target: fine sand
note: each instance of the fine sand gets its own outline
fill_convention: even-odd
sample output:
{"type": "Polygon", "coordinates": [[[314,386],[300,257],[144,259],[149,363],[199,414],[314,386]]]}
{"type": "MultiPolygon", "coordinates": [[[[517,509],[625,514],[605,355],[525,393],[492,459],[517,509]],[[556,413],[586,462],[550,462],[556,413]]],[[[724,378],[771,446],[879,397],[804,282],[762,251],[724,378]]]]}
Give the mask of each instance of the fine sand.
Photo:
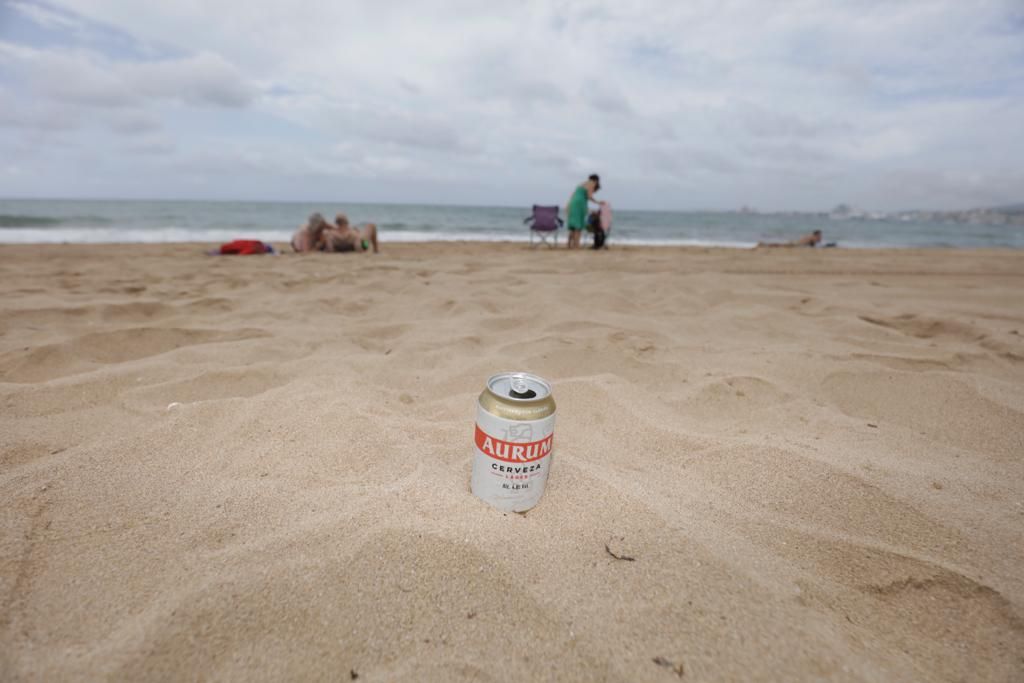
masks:
{"type": "Polygon", "coordinates": [[[0,246],[0,680],[719,681],[1024,681],[1024,252],[615,249],[603,253],[530,250],[520,245],[393,245],[378,255],[207,257],[202,246],[0,246]],[[554,460],[545,498],[526,515],[495,512],[468,492],[475,400],[489,374],[512,369],[529,370],[552,380],[558,407],[554,460]]]}

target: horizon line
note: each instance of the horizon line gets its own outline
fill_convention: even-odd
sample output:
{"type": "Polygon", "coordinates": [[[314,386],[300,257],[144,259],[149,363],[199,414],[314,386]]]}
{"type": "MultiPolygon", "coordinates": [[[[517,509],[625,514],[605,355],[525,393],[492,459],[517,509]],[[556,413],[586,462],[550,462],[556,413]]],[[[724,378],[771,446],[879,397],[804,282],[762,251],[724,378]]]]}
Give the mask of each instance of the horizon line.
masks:
{"type": "MultiPolygon", "coordinates": [[[[480,204],[465,204],[434,202],[373,201],[345,200],[263,199],[186,198],[179,197],[171,198],[86,197],[11,197],[3,196],[0,201],[69,202],[170,202],[260,204],[340,204],[399,206],[417,206],[463,208],[475,208],[528,209],[534,205],[480,204]]],[[[842,202],[829,209],[789,209],[761,210],[744,204],[737,208],[644,209],[618,206],[617,210],[646,213],[733,213],[770,214],[830,214],[841,205],[853,211],[888,215],[909,212],[955,213],[981,210],[1018,209],[1024,207],[1024,202],[1013,202],[1004,204],[952,209],[908,208],[889,210],[866,209],[842,202]]]]}

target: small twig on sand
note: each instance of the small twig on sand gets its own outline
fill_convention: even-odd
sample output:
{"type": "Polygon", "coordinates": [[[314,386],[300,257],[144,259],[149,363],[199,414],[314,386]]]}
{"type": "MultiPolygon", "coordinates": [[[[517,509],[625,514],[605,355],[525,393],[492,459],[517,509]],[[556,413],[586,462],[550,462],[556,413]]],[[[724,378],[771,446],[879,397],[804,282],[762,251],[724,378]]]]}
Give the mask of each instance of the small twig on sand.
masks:
{"type": "Polygon", "coordinates": [[[622,554],[617,554],[610,549],[610,548],[607,542],[605,545],[606,552],[616,560],[629,561],[635,561],[635,558],[622,554]]]}
{"type": "Polygon", "coordinates": [[[658,665],[669,669],[675,673],[678,677],[682,678],[685,673],[684,665],[682,663],[676,664],[662,657],[658,656],[653,658],[653,662],[658,665]]]}

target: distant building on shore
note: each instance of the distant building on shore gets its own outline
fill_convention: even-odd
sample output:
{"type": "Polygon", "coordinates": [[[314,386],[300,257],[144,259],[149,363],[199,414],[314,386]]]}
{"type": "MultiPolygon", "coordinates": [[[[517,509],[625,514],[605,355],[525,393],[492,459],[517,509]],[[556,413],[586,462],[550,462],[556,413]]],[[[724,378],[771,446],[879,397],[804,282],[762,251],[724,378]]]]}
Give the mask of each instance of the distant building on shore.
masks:
{"type": "Polygon", "coordinates": [[[936,211],[914,210],[891,213],[869,212],[840,203],[827,214],[830,220],[896,220],[906,222],[923,222],[954,223],[970,225],[1024,225],[1024,205],[1014,205],[1003,207],[983,208],[955,211],[936,211]]]}

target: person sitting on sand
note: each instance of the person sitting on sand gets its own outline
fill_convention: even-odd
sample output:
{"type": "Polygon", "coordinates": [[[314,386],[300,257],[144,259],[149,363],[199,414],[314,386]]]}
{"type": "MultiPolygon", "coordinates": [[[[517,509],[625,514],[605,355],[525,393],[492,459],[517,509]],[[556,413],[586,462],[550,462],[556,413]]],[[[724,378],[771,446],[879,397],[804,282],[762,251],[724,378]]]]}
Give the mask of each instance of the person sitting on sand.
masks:
{"type": "Polygon", "coordinates": [[[368,251],[372,247],[373,253],[378,253],[377,226],[372,223],[366,223],[354,228],[350,225],[347,216],[343,213],[337,213],[335,221],[335,226],[327,228],[323,233],[322,239],[325,251],[332,252],[352,252],[363,253],[368,251]]]}
{"type": "Polygon", "coordinates": [[[306,224],[297,231],[293,236],[291,241],[291,245],[294,250],[299,253],[305,253],[324,250],[323,239],[324,233],[329,227],[326,221],[320,213],[312,213],[306,224]]]}
{"type": "Polygon", "coordinates": [[[756,248],[765,247],[816,247],[822,240],[822,230],[814,230],[813,232],[802,236],[798,239],[794,241],[781,243],[776,243],[758,242],[756,248]]]}

